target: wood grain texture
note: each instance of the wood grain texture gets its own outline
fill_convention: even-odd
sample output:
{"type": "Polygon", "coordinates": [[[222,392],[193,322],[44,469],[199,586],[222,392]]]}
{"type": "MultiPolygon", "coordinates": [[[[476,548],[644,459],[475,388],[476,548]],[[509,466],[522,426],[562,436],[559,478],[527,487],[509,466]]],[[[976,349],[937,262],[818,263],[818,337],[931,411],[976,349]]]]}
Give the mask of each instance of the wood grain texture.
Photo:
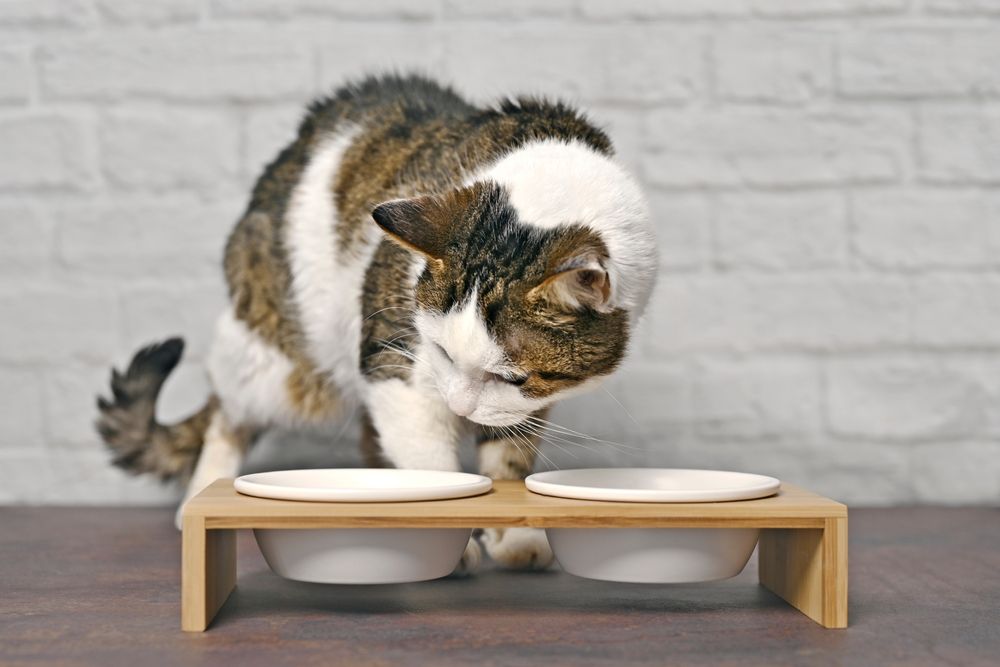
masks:
{"type": "Polygon", "coordinates": [[[234,530],[206,530],[203,517],[185,516],[183,522],[181,602],[181,626],[184,631],[205,631],[236,585],[236,534],[234,530]]]}
{"type": "Polygon", "coordinates": [[[847,546],[847,517],[825,519],[823,529],[768,529],[761,532],[759,544],[759,582],[818,623],[828,628],[847,628],[848,563],[847,546]]]}
{"type": "Polygon", "coordinates": [[[203,517],[208,528],[427,527],[500,527],[521,526],[540,527],[757,527],[822,528],[826,519],[846,516],[846,506],[792,485],[784,484],[776,496],[756,500],[715,503],[631,503],[565,499],[530,493],[521,481],[496,481],[491,492],[475,497],[447,500],[395,503],[311,503],[264,499],[241,495],[234,490],[231,480],[218,480],[190,502],[185,509],[185,516],[203,517]]]}
{"type": "Polygon", "coordinates": [[[551,527],[762,527],[760,582],[825,627],[846,627],[846,506],[792,485],[783,484],[777,496],[747,501],[711,503],[626,503],[555,498],[529,492],[522,481],[495,481],[491,492],[477,496],[450,500],[392,503],[328,503],[285,501],[257,498],[236,493],[231,479],[218,479],[184,507],[184,572],[182,625],[185,630],[204,631],[235,584],[235,572],[226,566],[235,558],[226,545],[216,542],[237,528],[478,527],[514,526],[551,527]]]}

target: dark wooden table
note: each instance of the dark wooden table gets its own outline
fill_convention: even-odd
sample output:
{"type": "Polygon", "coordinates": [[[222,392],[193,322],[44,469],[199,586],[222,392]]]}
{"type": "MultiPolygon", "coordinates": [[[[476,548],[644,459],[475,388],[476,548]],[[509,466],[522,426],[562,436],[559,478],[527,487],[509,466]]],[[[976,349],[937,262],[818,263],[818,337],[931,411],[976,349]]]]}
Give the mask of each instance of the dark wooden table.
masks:
{"type": "Polygon", "coordinates": [[[851,509],[850,629],[826,631],[757,585],[754,562],[736,579],[711,584],[654,586],[588,581],[560,573],[522,574],[486,570],[467,580],[448,579],[416,584],[356,587],[301,584],[282,580],[268,570],[248,533],[240,533],[239,585],[207,634],[183,633],[179,628],[179,535],[171,525],[172,512],[164,509],[0,508],[0,665],[240,665],[504,665],[693,664],[716,665],[998,665],[1000,653],[1000,509],[851,509]]]}

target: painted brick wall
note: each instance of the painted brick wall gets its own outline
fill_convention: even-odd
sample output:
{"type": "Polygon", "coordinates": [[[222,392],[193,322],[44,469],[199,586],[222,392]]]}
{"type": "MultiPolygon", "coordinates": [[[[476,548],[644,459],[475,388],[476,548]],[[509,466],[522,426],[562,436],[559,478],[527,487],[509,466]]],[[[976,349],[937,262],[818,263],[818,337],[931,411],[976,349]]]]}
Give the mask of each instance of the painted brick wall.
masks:
{"type": "MultiPolygon", "coordinates": [[[[1000,4],[993,0],[578,0],[485,2],[386,0],[179,0],[164,2],[118,0],[0,1],[0,502],[164,502],[174,491],[114,472],[90,428],[93,396],[104,387],[109,362],[122,363],[139,344],[179,332],[190,341],[188,357],[166,389],[161,413],[176,418],[199,404],[207,390],[201,367],[212,319],[225,301],[218,264],[224,237],[241,210],[254,175],[290,136],[303,103],[350,75],[384,66],[415,67],[440,75],[478,98],[518,91],[565,96],[586,106],[614,135],[622,157],[646,183],[661,237],[662,279],[627,369],[603,390],[561,408],[557,421],[620,444],[544,449],[553,465],[650,464],[748,469],[778,475],[859,504],[1000,502],[1000,60],[1000,4]]],[[[349,460],[350,443],[312,439],[294,447],[270,439],[254,456],[255,466],[349,460]]]]}

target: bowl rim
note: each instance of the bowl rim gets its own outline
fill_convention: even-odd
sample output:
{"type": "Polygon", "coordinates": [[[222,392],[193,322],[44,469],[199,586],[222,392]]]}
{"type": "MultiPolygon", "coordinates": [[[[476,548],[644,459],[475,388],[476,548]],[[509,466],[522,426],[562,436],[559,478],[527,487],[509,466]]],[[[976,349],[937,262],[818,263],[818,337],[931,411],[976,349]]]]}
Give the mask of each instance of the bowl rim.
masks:
{"type": "Polygon", "coordinates": [[[321,502],[405,502],[453,499],[485,494],[492,489],[492,478],[467,472],[416,469],[370,468],[315,468],[266,471],[242,475],[234,480],[234,490],[244,495],[270,499],[321,502]],[[268,478],[300,474],[317,475],[326,472],[377,475],[397,478],[405,482],[405,478],[430,473],[439,476],[448,476],[455,480],[449,483],[432,485],[416,485],[376,486],[365,488],[350,488],[331,486],[297,486],[279,483],[268,478]]]}
{"type": "Polygon", "coordinates": [[[528,490],[536,494],[575,499],[619,502],[681,503],[700,502],[721,502],[756,499],[771,496],[778,492],[781,482],[776,478],[759,474],[734,471],[682,468],[582,468],[541,472],[530,475],[524,480],[528,490]],[[714,473],[744,480],[745,484],[737,486],[716,486],[704,489],[677,489],[629,488],[571,483],[573,474],[585,471],[589,473],[612,472],[618,474],[625,472],[636,472],[646,474],[653,472],[692,473],[714,473]],[[557,481],[561,477],[571,477],[569,482],[557,481]]]}

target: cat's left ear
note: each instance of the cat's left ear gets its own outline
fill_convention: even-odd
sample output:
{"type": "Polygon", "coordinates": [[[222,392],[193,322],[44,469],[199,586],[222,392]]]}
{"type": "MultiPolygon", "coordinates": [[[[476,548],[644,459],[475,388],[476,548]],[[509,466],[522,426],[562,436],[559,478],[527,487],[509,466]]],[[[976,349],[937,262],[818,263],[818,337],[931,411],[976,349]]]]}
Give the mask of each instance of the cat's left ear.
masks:
{"type": "Polygon", "coordinates": [[[611,288],[609,276],[604,264],[606,258],[597,253],[586,253],[576,256],[560,264],[552,274],[530,291],[528,296],[530,300],[540,300],[564,310],[571,311],[591,309],[604,313],[612,311],[610,304],[611,288]]]}
{"type": "Polygon", "coordinates": [[[371,214],[378,226],[394,241],[403,247],[439,261],[443,259],[448,238],[447,221],[436,201],[427,195],[415,198],[391,200],[376,206],[371,214]]]}

